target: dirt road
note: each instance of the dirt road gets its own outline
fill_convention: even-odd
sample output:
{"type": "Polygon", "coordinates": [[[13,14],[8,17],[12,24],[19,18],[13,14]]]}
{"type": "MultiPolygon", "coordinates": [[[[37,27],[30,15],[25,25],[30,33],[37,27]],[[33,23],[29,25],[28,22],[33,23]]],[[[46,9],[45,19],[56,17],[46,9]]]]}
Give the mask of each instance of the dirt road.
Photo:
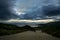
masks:
{"type": "Polygon", "coordinates": [[[52,37],[52,36],[45,33],[43,33],[39,31],[34,32],[30,31],[27,31],[25,32],[12,35],[2,36],[0,36],[0,40],[60,40],[60,38],[58,38],[52,37]]]}

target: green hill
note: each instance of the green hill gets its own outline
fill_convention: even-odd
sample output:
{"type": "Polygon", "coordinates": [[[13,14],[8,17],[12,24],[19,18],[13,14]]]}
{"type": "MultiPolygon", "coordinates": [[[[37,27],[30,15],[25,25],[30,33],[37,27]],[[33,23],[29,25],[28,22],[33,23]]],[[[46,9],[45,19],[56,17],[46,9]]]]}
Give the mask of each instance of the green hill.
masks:
{"type": "Polygon", "coordinates": [[[23,27],[19,27],[15,25],[9,24],[0,23],[0,36],[4,35],[8,35],[18,33],[26,31],[23,27]]]}
{"type": "Polygon", "coordinates": [[[42,25],[42,27],[40,27],[42,31],[52,35],[56,37],[60,37],[60,21],[55,21],[57,22],[53,22],[42,25]]]}
{"type": "Polygon", "coordinates": [[[11,24],[0,23],[0,36],[4,35],[8,35],[12,34],[19,33],[27,31],[34,31],[35,33],[35,29],[31,27],[28,25],[26,25],[22,27],[11,24]]]}

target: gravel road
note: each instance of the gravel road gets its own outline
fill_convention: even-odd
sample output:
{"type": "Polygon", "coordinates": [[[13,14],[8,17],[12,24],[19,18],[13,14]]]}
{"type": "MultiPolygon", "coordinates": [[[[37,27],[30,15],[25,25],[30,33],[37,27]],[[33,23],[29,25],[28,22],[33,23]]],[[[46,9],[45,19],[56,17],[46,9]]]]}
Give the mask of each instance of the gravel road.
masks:
{"type": "Polygon", "coordinates": [[[4,36],[0,36],[0,40],[60,40],[60,38],[57,38],[47,34],[39,31],[34,32],[30,31],[25,31],[27,32],[24,32],[16,34],[4,36]]]}

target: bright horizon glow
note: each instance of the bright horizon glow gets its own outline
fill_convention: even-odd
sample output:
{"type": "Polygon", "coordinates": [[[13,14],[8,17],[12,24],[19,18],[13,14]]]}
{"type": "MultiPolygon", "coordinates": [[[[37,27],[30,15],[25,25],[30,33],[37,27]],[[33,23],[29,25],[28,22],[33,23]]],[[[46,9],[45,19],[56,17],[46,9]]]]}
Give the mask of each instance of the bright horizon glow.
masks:
{"type": "Polygon", "coordinates": [[[11,20],[7,20],[3,22],[24,22],[29,23],[33,22],[37,23],[41,22],[44,23],[53,22],[54,20],[55,19],[51,19],[41,20],[21,20],[13,19],[9,19],[11,20]]]}

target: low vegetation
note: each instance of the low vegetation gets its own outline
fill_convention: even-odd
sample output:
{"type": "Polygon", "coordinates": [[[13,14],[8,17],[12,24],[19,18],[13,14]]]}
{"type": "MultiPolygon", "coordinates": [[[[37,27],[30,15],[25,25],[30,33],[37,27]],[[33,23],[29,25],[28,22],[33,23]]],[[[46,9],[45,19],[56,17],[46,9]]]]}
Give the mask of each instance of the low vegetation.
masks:
{"type": "Polygon", "coordinates": [[[23,26],[25,27],[20,27],[15,25],[9,24],[0,23],[0,36],[4,35],[8,35],[18,33],[24,32],[29,30],[30,31],[34,31],[35,33],[35,29],[27,25],[23,26]]]}
{"type": "Polygon", "coordinates": [[[58,22],[53,22],[45,24],[39,24],[39,26],[37,27],[31,27],[28,25],[24,25],[26,26],[20,27],[15,25],[9,24],[0,23],[0,36],[4,35],[8,35],[12,34],[19,33],[27,31],[31,31],[36,32],[36,30],[42,30],[42,32],[44,32],[56,37],[60,37],[60,21],[56,21],[58,22]]]}
{"type": "Polygon", "coordinates": [[[4,35],[8,35],[17,33],[25,31],[27,31],[21,27],[15,26],[17,25],[8,24],[0,23],[0,36],[4,35]]]}
{"type": "Polygon", "coordinates": [[[60,37],[60,21],[56,21],[58,22],[53,22],[42,25],[42,27],[40,27],[41,30],[46,33],[51,34],[51,35],[56,37],[60,37]]]}

